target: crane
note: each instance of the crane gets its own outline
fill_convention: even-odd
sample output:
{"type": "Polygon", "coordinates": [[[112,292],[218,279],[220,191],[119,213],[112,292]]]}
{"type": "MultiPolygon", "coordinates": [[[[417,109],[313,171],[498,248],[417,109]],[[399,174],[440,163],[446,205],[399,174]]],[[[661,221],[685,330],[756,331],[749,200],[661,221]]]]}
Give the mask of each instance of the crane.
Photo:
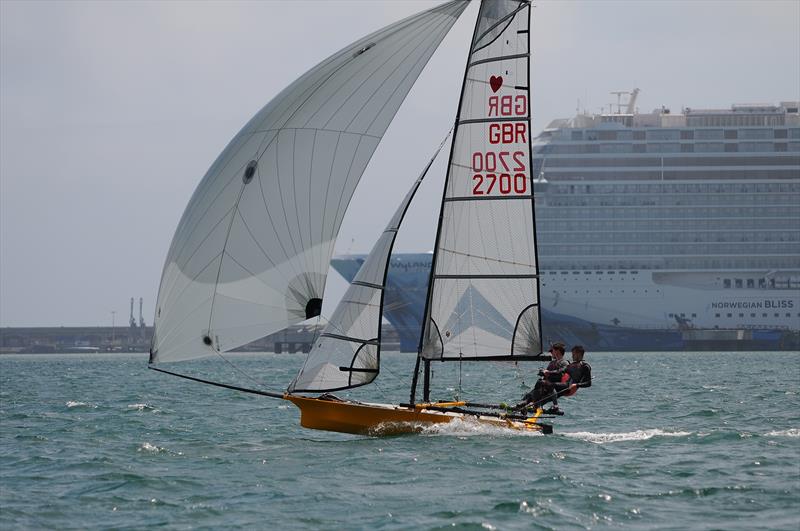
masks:
{"type": "Polygon", "coordinates": [[[130,302],[130,313],[129,322],[130,328],[135,328],[136,326],[136,321],[134,317],[134,299],[135,298],[131,297],[130,302]]]}

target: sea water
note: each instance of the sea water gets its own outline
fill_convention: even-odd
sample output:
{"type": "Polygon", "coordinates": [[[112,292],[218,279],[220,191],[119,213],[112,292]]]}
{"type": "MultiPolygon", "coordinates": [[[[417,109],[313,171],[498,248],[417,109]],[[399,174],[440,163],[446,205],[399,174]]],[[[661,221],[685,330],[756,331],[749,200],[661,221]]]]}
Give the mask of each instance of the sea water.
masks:
{"type": "MultiPolygon", "coordinates": [[[[567,415],[554,419],[555,434],[523,433],[464,422],[437,427],[415,435],[374,438],[301,429],[298,411],[288,402],[211,387],[147,370],[144,354],[0,356],[0,527],[4,529],[166,528],[315,529],[570,529],[616,527],[635,529],[799,529],[800,521],[800,353],[588,353],[595,384],[560,402],[567,415]]],[[[534,380],[538,364],[434,363],[433,397],[518,400],[534,380]]],[[[231,364],[204,362],[185,368],[241,385],[276,390],[284,388],[304,359],[298,355],[231,355],[231,364]]],[[[384,354],[381,374],[376,383],[351,395],[375,401],[407,399],[413,355],[384,354]]],[[[183,371],[181,363],[168,368],[183,371]]]]}

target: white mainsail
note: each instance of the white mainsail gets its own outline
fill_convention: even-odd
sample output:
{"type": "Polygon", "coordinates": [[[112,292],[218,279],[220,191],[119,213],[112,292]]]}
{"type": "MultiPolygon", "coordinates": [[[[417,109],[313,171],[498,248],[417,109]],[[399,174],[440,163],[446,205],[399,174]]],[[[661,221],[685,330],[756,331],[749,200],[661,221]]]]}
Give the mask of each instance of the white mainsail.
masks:
{"type": "Polygon", "coordinates": [[[308,356],[306,361],[295,380],[289,387],[289,392],[332,391],[367,385],[377,377],[380,365],[381,329],[384,294],[391,251],[404,216],[417,190],[448,138],[448,134],[436,151],[401,203],[385,229],[371,250],[308,356]]]}
{"type": "Polygon", "coordinates": [[[405,19],[365,37],[323,61],[286,88],[250,120],[214,162],[192,196],[174,236],[163,270],[156,311],[150,363],[191,359],[227,351],[319,314],[333,245],[354,189],[388,126],[424,66],[468,3],[455,0],[405,19]]]}
{"type": "Polygon", "coordinates": [[[495,0],[482,3],[470,52],[456,124],[435,249],[420,356],[425,359],[520,359],[541,354],[537,263],[531,175],[529,63],[530,3],[518,0],[495,0]]]}

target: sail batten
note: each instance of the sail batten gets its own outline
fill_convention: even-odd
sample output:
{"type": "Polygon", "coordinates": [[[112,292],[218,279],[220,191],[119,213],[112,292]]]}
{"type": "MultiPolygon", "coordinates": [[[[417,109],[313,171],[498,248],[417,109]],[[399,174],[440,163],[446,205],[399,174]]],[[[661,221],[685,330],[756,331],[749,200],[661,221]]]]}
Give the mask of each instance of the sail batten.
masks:
{"type": "Polygon", "coordinates": [[[531,179],[529,38],[530,3],[522,0],[491,0],[481,4],[466,68],[443,196],[432,266],[419,355],[427,360],[535,359],[541,352],[539,308],[539,276],[535,240],[533,184],[531,179]]]}
{"type": "Polygon", "coordinates": [[[194,193],[180,221],[164,266],[156,313],[151,362],[181,361],[232,349],[318,314],[334,242],[354,190],[385,131],[418,75],[467,3],[456,0],[423,12],[364,37],[317,65],[281,92],[243,127],[212,165],[194,193]]]}

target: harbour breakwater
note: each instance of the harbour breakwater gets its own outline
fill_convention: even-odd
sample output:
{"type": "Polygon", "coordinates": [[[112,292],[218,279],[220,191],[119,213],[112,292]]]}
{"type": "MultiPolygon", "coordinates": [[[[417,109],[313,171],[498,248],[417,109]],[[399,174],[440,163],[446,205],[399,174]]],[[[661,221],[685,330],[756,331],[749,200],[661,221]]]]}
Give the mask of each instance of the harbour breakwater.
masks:
{"type": "MultiPolygon", "coordinates": [[[[149,352],[154,327],[149,326],[124,327],[0,327],[0,354],[49,353],[135,352],[149,352]]],[[[297,325],[254,341],[235,350],[249,352],[304,353],[310,351],[311,346],[322,330],[322,324],[297,325]]],[[[390,350],[399,350],[399,339],[394,327],[385,326],[382,335],[386,347],[390,350]]]]}

